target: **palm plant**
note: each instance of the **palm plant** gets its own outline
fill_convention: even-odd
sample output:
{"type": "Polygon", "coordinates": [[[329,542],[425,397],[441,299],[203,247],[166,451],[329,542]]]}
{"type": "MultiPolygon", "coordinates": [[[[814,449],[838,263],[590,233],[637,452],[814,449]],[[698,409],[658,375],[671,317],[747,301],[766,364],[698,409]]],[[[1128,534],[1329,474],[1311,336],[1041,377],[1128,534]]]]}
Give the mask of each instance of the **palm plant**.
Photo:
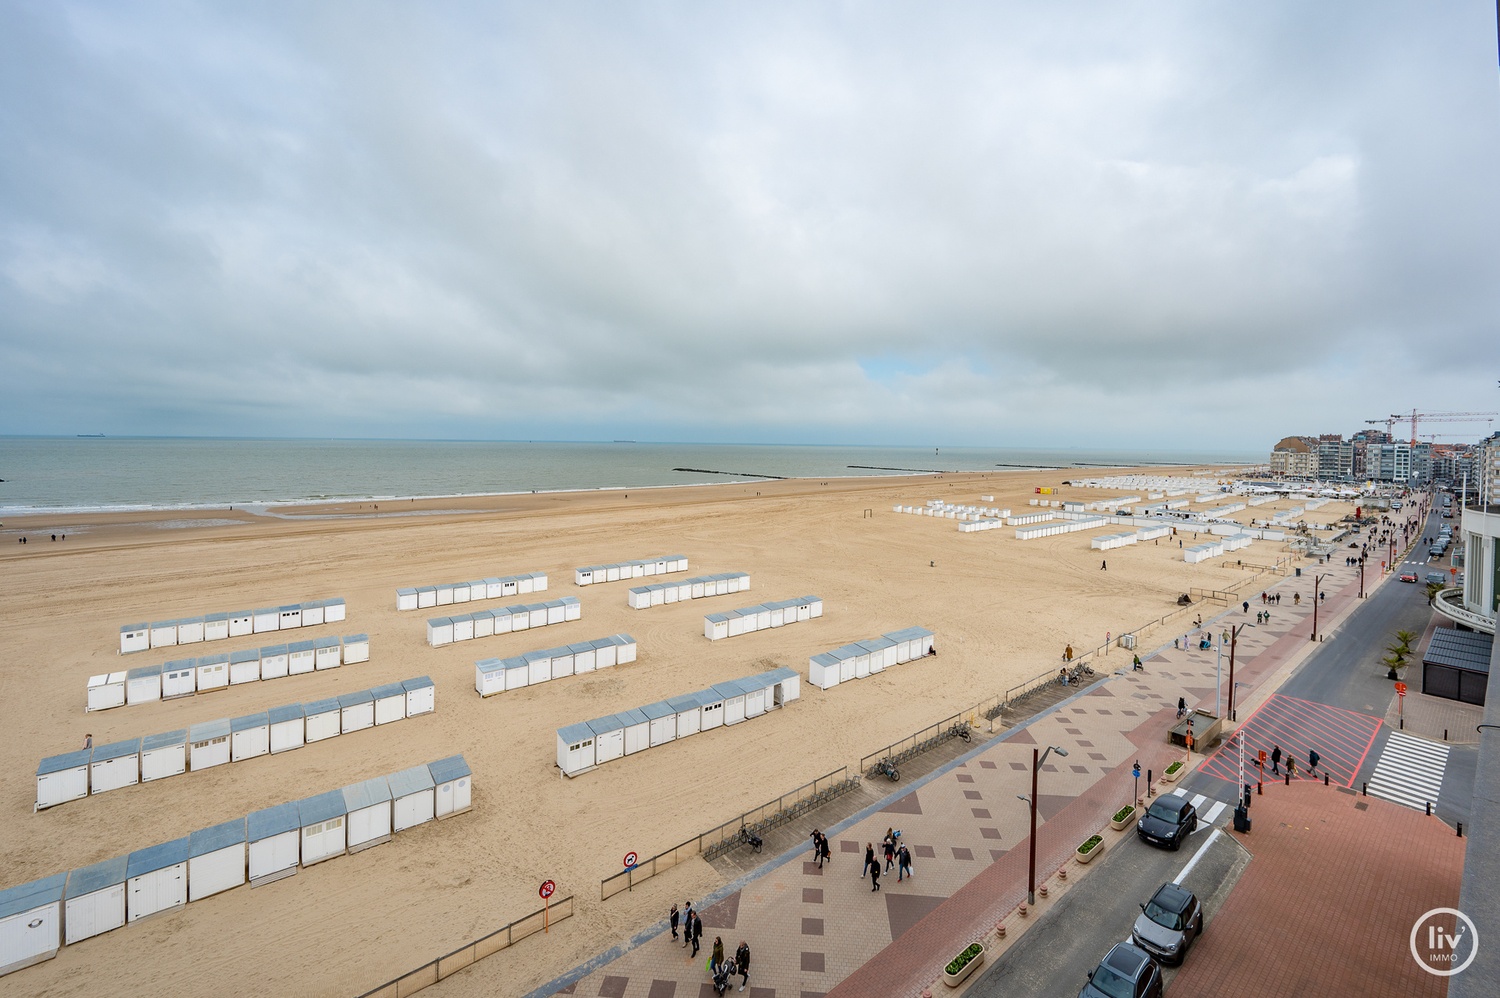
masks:
{"type": "Polygon", "coordinates": [[[1387,655],[1381,661],[1387,665],[1391,675],[1395,675],[1409,664],[1408,660],[1412,653],[1411,643],[1416,640],[1417,634],[1408,630],[1399,630],[1394,635],[1395,641],[1386,648],[1387,655]]]}

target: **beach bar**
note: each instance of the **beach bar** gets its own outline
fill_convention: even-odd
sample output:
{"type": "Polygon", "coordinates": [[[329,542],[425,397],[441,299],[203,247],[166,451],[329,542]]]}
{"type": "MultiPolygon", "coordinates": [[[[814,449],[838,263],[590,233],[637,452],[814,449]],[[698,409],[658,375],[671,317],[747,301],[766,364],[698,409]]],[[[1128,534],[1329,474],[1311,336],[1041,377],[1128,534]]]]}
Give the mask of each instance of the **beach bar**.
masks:
{"type": "Polygon", "coordinates": [[[64,944],[70,945],[121,927],[126,922],[126,873],[128,857],[123,855],[71,871],[67,879],[64,904],[64,944]]]}
{"type": "Polygon", "coordinates": [[[63,911],[62,900],[68,874],[62,873],[0,891],[0,976],[54,957],[62,944],[63,911]]]}
{"type": "Polygon", "coordinates": [[[301,824],[298,803],[291,802],[253,812],[247,818],[246,825],[249,848],[249,879],[251,886],[258,886],[295,874],[299,865],[301,824]]]}
{"type": "Polygon", "coordinates": [[[240,818],[191,833],[189,837],[188,864],[188,901],[195,901],[240,886],[246,882],[246,818],[240,818]]]}

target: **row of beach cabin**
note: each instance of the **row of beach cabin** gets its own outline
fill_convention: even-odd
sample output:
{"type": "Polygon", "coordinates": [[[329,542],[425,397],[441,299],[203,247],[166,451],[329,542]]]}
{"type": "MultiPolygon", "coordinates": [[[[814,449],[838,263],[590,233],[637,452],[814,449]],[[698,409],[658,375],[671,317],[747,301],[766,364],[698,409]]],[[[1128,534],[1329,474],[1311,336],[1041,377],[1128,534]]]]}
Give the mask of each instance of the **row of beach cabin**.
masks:
{"type": "Polygon", "coordinates": [[[119,857],[0,891],[0,975],[55,957],[60,948],[240,886],[271,882],[323,861],[388,841],[395,832],[470,809],[472,773],[461,755],[266,809],[119,857]]]}
{"type": "Polygon", "coordinates": [[[628,634],[617,634],[612,636],[550,649],[534,651],[503,659],[491,658],[476,662],[475,687],[480,696],[484,697],[557,679],[635,662],[638,652],[637,642],[628,634]]]}
{"type": "Polygon", "coordinates": [[[800,697],[800,677],[794,670],[783,668],[717,684],[707,689],[557,730],[557,766],[571,778],[624,756],[725,725],[732,725],[787,704],[800,697]]]}
{"type": "Polygon", "coordinates": [[[126,625],[119,628],[121,654],[133,653],[155,648],[191,644],[253,634],[290,630],[346,620],[346,605],[342,597],[262,609],[209,614],[196,617],[126,625]]]}
{"type": "Polygon", "coordinates": [[[705,616],[704,633],[709,640],[718,640],[766,629],[777,628],[790,624],[823,616],[823,600],[816,596],[804,596],[705,616]]]}
{"type": "Polygon", "coordinates": [[[492,577],[474,581],[431,586],[397,589],[397,611],[422,609],[489,599],[510,598],[518,595],[547,591],[549,579],[545,573],[527,573],[508,577],[492,577]]]}
{"type": "Polygon", "coordinates": [[[575,585],[584,586],[667,574],[688,570],[688,558],[679,554],[611,564],[575,568],[575,585]]]}
{"type": "Polygon", "coordinates": [[[86,710],[93,711],[153,702],[220,690],[232,686],[332,669],[345,665],[363,663],[369,661],[369,638],[361,633],[340,638],[330,637],[180,660],[93,676],[88,681],[86,710]]]}
{"type": "Polygon", "coordinates": [[[934,633],[922,627],[911,627],[888,633],[876,638],[843,646],[811,657],[809,661],[809,683],[825,690],[844,682],[867,677],[881,672],[886,668],[911,661],[933,653],[935,645],[934,633]]]}
{"type": "Polygon", "coordinates": [[[1004,518],[1010,514],[1010,510],[987,506],[981,506],[950,504],[935,500],[925,506],[893,505],[892,512],[960,520],[976,520],[984,518],[1004,518]]]}
{"type": "Polygon", "coordinates": [[[435,685],[429,677],[423,676],[317,701],[287,705],[239,717],[202,722],[188,728],[100,745],[43,759],[38,766],[35,811],[125,787],[265,755],[294,750],[307,744],[435,711],[435,685]]]}
{"type": "Polygon", "coordinates": [[[1015,535],[1017,540],[1028,540],[1085,530],[1089,530],[1108,525],[1109,520],[1103,517],[1085,516],[1078,519],[1051,520],[1022,526],[1015,528],[1015,535]]]}
{"type": "Polygon", "coordinates": [[[563,597],[541,603],[505,607],[492,610],[481,610],[469,614],[429,619],[427,623],[427,644],[435,648],[455,642],[531,629],[569,621],[581,619],[581,605],[577,597],[563,597]]]}
{"type": "Polygon", "coordinates": [[[750,590],[750,577],[748,573],[734,572],[699,577],[667,583],[659,583],[641,587],[632,587],[627,595],[630,608],[643,609],[660,605],[750,590]]]}
{"type": "Polygon", "coordinates": [[[1222,556],[1228,552],[1237,551],[1249,546],[1255,539],[1250,533],[1238,533],[1186,548],[1183,553],[1184,562],[1195,563],[1222,556]]]}

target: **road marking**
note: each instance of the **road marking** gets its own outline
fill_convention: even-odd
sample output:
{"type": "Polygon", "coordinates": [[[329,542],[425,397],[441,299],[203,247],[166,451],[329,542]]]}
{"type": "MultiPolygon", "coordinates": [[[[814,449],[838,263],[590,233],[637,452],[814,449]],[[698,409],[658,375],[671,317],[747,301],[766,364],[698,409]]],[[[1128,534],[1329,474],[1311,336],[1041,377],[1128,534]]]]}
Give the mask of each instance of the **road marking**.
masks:
{"type": "Polygon", "coordinates": [[[1449,753],[1449,747],[1392,731],[1368,786],[1370,794],[1416,809],[1424,809],[1428,803],[1437,803],[1449,753]]]}
{"type": "Polygon", "coordinates": [[[1177,875],[1175,882],[1181,884],[1206,852],[1223,833],[1221,829],[1215,828],[1209,837],[1177,875]]]}

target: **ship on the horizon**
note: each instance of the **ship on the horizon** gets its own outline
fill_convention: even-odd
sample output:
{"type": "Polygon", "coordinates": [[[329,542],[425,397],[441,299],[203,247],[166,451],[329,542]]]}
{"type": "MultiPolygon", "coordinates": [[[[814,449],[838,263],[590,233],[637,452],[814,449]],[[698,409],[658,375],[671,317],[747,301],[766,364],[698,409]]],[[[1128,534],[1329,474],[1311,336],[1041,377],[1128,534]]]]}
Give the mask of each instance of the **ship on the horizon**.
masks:
{"type": "Polygon", "coordinates": [[[76,438],[104,438],[106,435],[102,433],[91,433],[87,434],[77,434],[76,438]]]}

